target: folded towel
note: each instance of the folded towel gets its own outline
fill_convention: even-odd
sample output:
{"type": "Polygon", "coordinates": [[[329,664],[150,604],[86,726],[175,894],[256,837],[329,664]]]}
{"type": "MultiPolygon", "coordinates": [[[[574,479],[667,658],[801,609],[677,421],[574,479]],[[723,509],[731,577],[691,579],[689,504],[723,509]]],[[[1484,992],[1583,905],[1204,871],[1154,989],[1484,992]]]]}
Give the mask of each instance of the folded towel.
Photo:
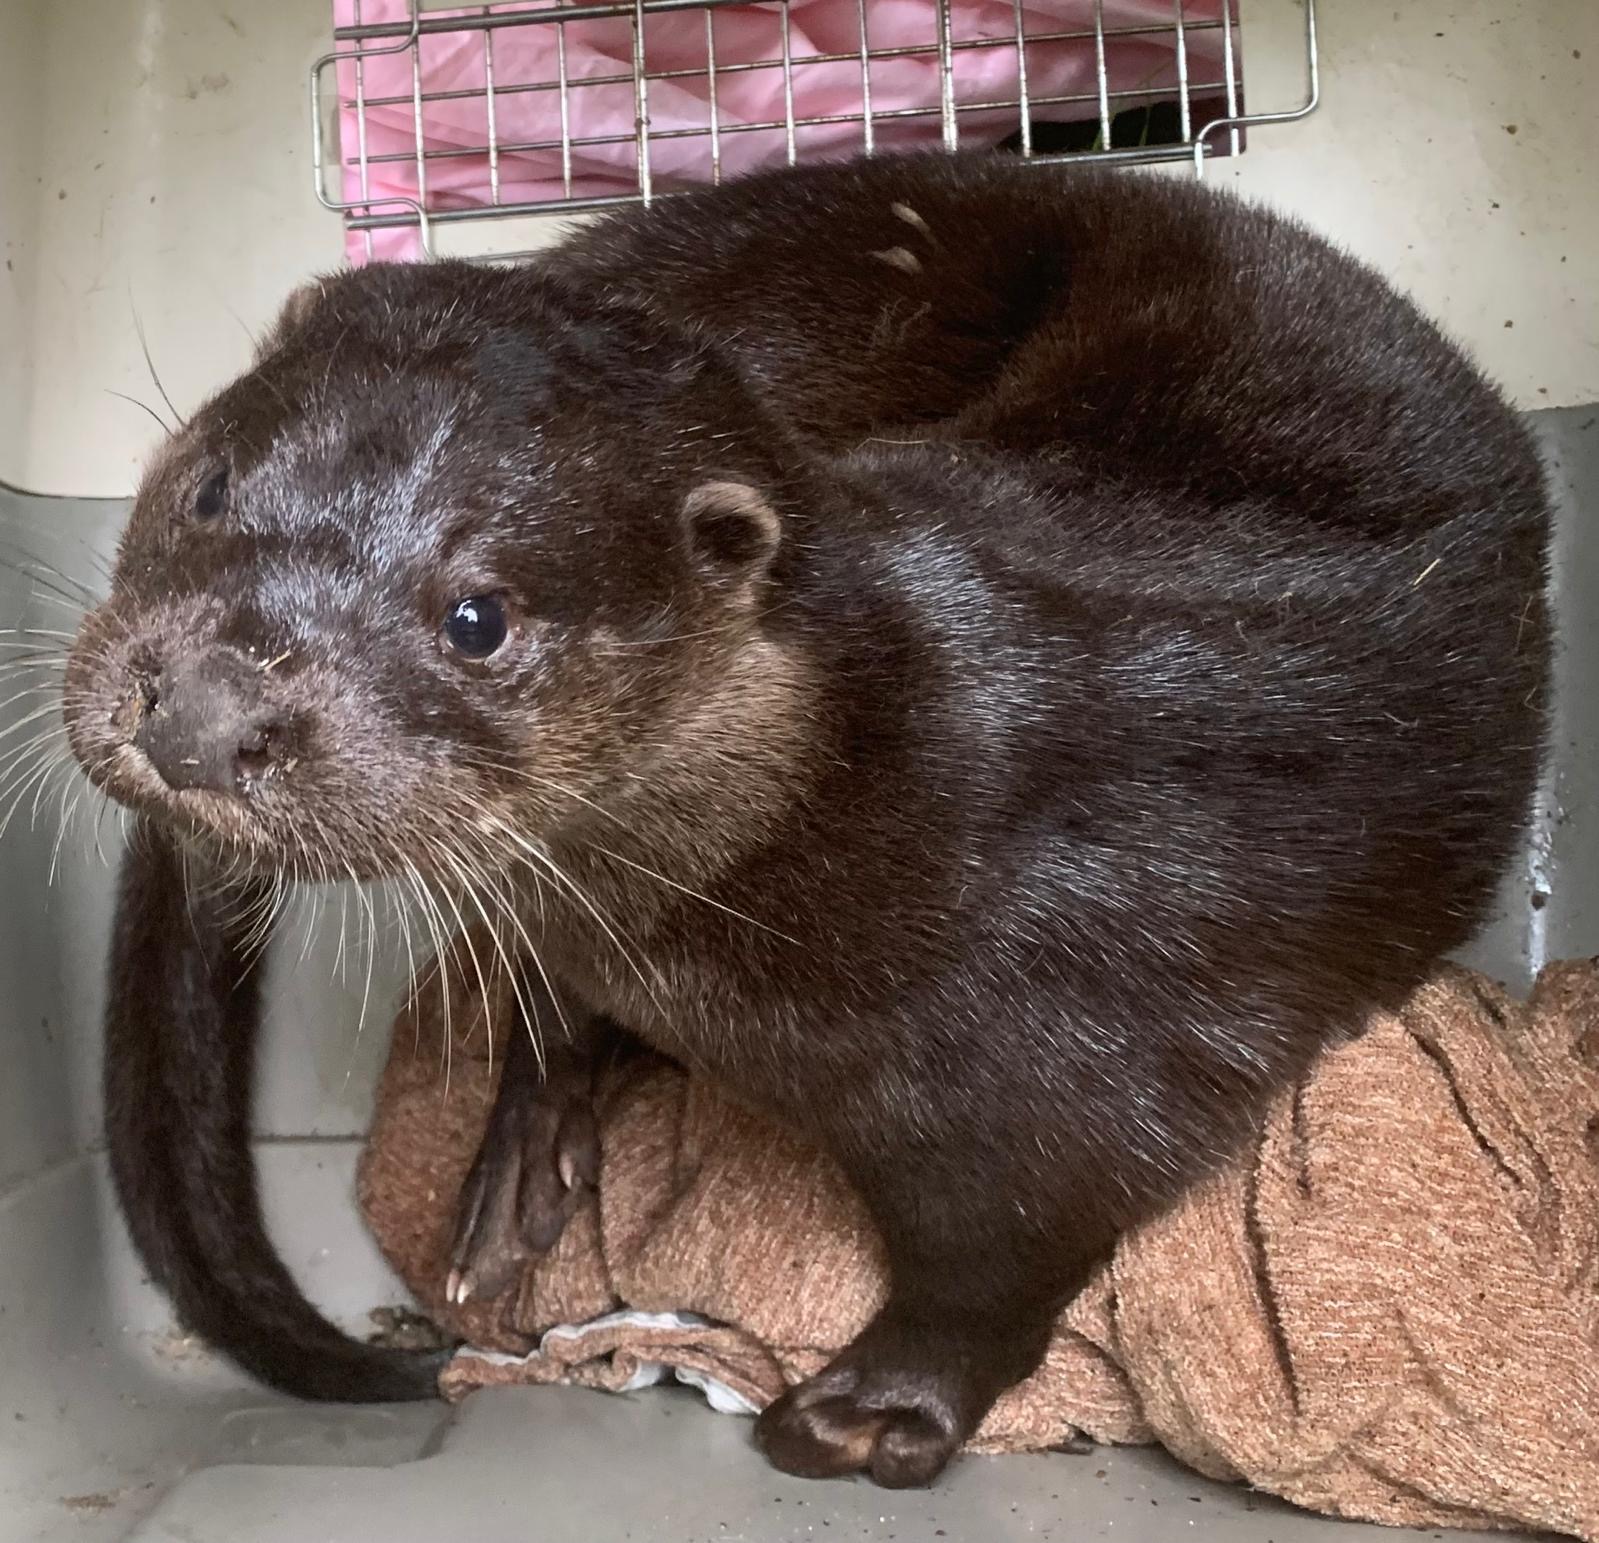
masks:
{"type": "MultiPolygon", "coordinates": [[[[998,1402],[972,1445],[987,1452],[1052,1448],[1082,1433],[1100,1442],[1159,1442],[1203,1474],[1249,1484],[1326,1513],[1408,1525],[1541,1528],[1599,1540],[1599,960],[1550,966],[1526,1005],[1476,975],[1449,968],[1356,1041],[1326,1052],[1302,1085],[1278,1098],[1257,1140],[1168,1214],[1130,1235],[1061,1319],[1043,1367],[998,1402]]],[[[623,1390],[671,1373],[707,1389],[719,1407],[752,1411],[823,1364],[865,1324],[884,1292],[880,1249],[860,1203],[829,1160],[777,1124],[744,1110],[706,1082],[652,1058],[622,1066],[601,1086],[602,1162],[597,1204],[576,1215],[556,1249],[499,1299],[454,1310],[442,1300],[454,1199],[482,1131],[493,1088],[483,1002],[469,986],[455,983],[449,1079],[445,1080],[442,993],[424,989],[399,1022],[359,1183],[364,1213],[389,1258],[429,1312],[470,1341],[443,1376],[452,1398],[488,1383],[566,1381],[623,1390]]],[[[487,1018],[510,1023],[508,993],[487,1018]]]]}

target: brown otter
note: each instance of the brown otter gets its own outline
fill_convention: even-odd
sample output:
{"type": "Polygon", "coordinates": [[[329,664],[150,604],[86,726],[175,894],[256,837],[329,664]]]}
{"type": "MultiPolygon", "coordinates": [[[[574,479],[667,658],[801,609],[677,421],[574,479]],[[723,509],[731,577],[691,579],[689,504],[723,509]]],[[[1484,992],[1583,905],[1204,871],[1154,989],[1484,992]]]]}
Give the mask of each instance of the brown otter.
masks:
{"type": "Polygon", "coordinates": [[[601,224],[539,270],[371,269],[330,279],[293,305],[251,372],[207,404],[150,469],[125,538],[110,599],[86,621],[69,668],[69,731],[90,776],[150,821],[127,859],[106,1074],[112,1164],[140,1248],[190,1324],[266,1379],[314,1397],[400,1397],[429,1389],[435,1363],[350,1343],[306,1307],[262,1235],[244,1138],[252,1000],[236,907],[184,893],[172,841],[222,881],[396,875],[448,896],[448,915],[497,927],[533,1030],[562,1063],[548,1083],[521,1036],[463,1214],[456,1294],[552,1238],[584,1176],[585,1042],[620,1027],[802,1126],[851,1173],[884,1235],[893,1283],[884,1311],[836,1363],[763,1414],[757,1439],[781,1468],[919,1484],[935,1475],[1002,1389],[1036,1365],[1053,1314],[1122,1229],[1153,1213],[1245,1134],[1264,1096],[1470,934],[1522,824],[1540,755],[1547,642],[1542,596],[1546,503],[1530,442],[1493,388],[1379,278],[1286,220],[1184,184],[937,157],[767,176],[601,224]]]}

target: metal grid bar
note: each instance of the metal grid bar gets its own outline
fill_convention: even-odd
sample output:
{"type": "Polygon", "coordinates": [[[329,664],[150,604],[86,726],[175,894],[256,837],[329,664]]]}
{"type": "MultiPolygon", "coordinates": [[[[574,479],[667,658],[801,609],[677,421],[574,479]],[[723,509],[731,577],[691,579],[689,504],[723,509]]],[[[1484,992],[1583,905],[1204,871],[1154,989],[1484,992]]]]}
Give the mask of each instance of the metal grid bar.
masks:
{"type": "Polygon", "coordinates": [[[780,14],[784,108],[785,143],[787,162],[791,167],[797,163],[797,134],[794,99],[791,12],[788,4],[782,4],[780,14]]]}
{"type": "Polygon", "coordinates": [[[648,78],[645,54],[645,0],[634,0],[633,33],[633,78],[635,90],[635,131],[638,185],[641,201],[647,205],[651,201],[653,191],[650,161],[650,151],[648,78]]]}
{"type": "MultiPolygon", "coordinates": [[[[1222,0],[1223,8],[1224,72],[1227,83],[1227,115],[1229,120],[1235,120],[1239,115],[1235,75],[1235,54],[1233,16],[1233,0],[1222,0]]],[[[1229,124],[1230,154],[1239,154],[1240,142],[1236,121],[1229,124]]]]}
{"type": "Polygon", "coordinates": [[[572,196],[572,148],[570,120],[570,92],[566,56],[566,30],[564,24],[556,24],[558,81],[561,136],[563,197],[569,200],[572,196]]]}
{"type": "MultiPolygon", "coordinates": [[[[898,59],[931,58],[941,53],[938,43],[872,49],[864,55],[853,52],[819,52],[794,56],[795,66],[852,62],[863,56],[868,63],[898,59]]],[[[1092,29],[1024,33],[1027,47],[1072,42],[1092,42],[1098,35],[1092,29]]],[[[1106,40],[1169,37],[1176,28],[1164,25],[1144,25],[1105,29],[1106,40]]],[[[717,62],[715,73],[720,76],[783,68],[781,58],[717,62]]],[[[950,45],[952,53],[1015,48],[1009,36],[978,39],[954,39],[950,45]]],[[[474,88],[423,92],[423,106],[444,102],[474,100],[483,94],[474,88]]],[[[707,69],[699,66],[650,70],[651,81],[683,80],[706,76],[707,69]]],[[[497,85],[496,94],[503,97],[554,90],[553,82],[537,81],[497,85]]],[[[623,72],[585,76],[584,85],[617,84],[630,85],[635,78],[631,69],[623,72]]],[[[411,92],[399,95],[366,97],[365,106],[370,109],[412,104],[411,92]]],[[[1186,33],[1222,32],[1225,24],[1221,20],[1186,23],[1186,33]]],[[[870,0],[857,0],[864,15],[870,0]]],[[[558,31],[564,33],[564,26],[557,22],[558,31]]],[[[647,10],[654,0],[645,0],[647,10]]],[[[1019,0],[1014,9],[1022,11],[1019,0]]]]}
{"type": "MultiPolygon", "coordinates": [[[[528,217],[558,213],[565,215],[592,213],[640,203],[637,192],[572,197],[555,206],[546,200],[503,203],[495,209],[435,209],[427,215],[428,226],[446,226],[498,218],[528,217]]],[[[1173,161],[1170,149],[1132,147],[1110,151],[1093,151],[1081,154],[1037,155],[1021,163],[1025,165],[1044,165],[1073,160],[1088,160],[1101,165],[1141,165],[1173,161]]],[[[392,229],[417,225],[415,214],[347,215],[346,226],[353,231],[392,229]]],[[[655,193],[656,198],[678,196],[674,193],[655,193]]]]}
{"type": "MultiPolygon", "coordinates": [[[[1099,112],[1100,132],[1099,149],[1114,149],[1109,105],[1110,101],[1106,55],[1106,44],[1103,7],[1103,0],[1094,0],[1095,27],[1094,32],[1095,60],[1099,112]]],[[[1224,6],[1229,1],[1223,0],[1224,6]]]]}
{"type": "Polygon", "coordinates": [[[1192,138],[1191,101],[1187,52],[1187,29],[1184,11],[1184,0],[1174,0],[1175,12],[1175,24],[1174,29],[1180,121],[1180,136],[1185,142],[1192,138]]]}
{"type": "MultiPolygon", "coordinates": [[[[367,105],[364,88],[365,60],[363,54],[357,53],[354,63],[357,139],[359,162],[359,192],[363,199],[370,199],[370,164],[367,145],[367,105]]],[[[362,233],[364,254],[369,262],[373,256],[373,244],[370,231],[362,233]]],[[[354,0],[356,19],[360,21],[362,0],[354,0]]]]}
{"type": "Polygon", "coordinates": [[[421,51],[418,47],[411,50],[410,59],[413,88],[413,124],[417,181],[417,201],[425,209],[428,205],[427,178],[427,157],[425,137],[425,124],[421,94],[421,51]]]}
{"type": "Polygon", "coordinates": [[[1192,149],[1196,172],[1202,172],[1205,156],[1210,153],[1209,136],[1219,128],[1227,127],[1236,141],[1239,127],[1254,125],[1286,124],[1300,120],[1315,111],[1320,101],[1320,84],[1316,6],[1316,0],[1305,0],[1305,40],[1307,71],[1307,89],[1305,101],[1297,107],[1274,112],[1238,113],[1208,122],[1195,134],[1192,149]]]}
{"type": "MultiPolygon", "coordinates": [[[[598,0],[594,3],[573,3],[557,0],[552,4],[502,5],[484,19],[422,13],[416,30],[418,35],[474,30],[510,28],[558,20],[573,22],[632,15],[635,0],[598,0]]],[[[408,21],[392,21],[334,28],[335,41],[361,43],[413,34],[408,21]]],[[[646,10],[651,13],[700,10],[748,4],[751,0],[646,0],[646,10]]]]}
{"type": "Polygon", "coordinates": [[[1028,42],[1021,0],[1013,0],[1020,144],[1021,153],[1025,158],[1033,154],[1031,114],[1032,106],[1029,95],[1026,50],[1028,42]]]}
{"type": "Polygon", "coordinates": [[[312,69],[313,159],[322,203],[340,211],[370,258],[373,232],[412,227],[430,253],[433,226],[514,216],[582,212],[653,199],[754,166],[916,145],[919,124],[946,150],[1003,140],[1030,162],[1085,158],[1120,163],[1192,158],[1198,170],[1219,145],[1237,154],[1245,125],[1301,118],[1316,106],[1315,3],[1305,0],[1310,96],[1304,106],[1277,113],[1245,113],[1242,104],[1240,31],[1233,0],[1172,0],[1170,20],[1118,19],[1117,0],[1093,0],[1091,28],[1015,0],[1003,32],[976,34],[968,0],[928,0],[931,38],[873,42],[870,0],[857,0],[858,45],[822,49],[803,36],[787,0],[756,6],[745,0],[501,0],[461,13],[424,12],[420,0],[347,0],[334,46],[312,69]],[[470,39],[474,66],[435,70],[422,54],[422,39],[446,52],[470,39]],[[697,29],[661,25],[672,14],[703,15],[703,55],[687,45],[697,29]],[[342,155],[326,155],[324,119],[341,113],[342,155]],[[768,73],[781,89],[781,113],[748,111],[752,102],[772,102],[768,73]],[[730,8],[745,13],[738,28],[718,29],[717,14],[730,8]],[[911,77],[930,82],[926,98],[906,100],[911,77]],[[809,98],[815,78],[826,82],[827,108],[809,98]],[[630,132],[622,126],[619,91],[632,103],[630,132]],[[1076,141],[1052,125],[1091,124],[1076,141]],[[482,102],[476,127],[460,117],[482,102]],[[770,48],[750,45],[765,25],[770,48]]]}
{"type": "MultiPolygon", "coordinates": [[[[637,131],[620,133],[505,142],[500,148],[505,155],[637,144],[637,131]]],[[[721,126],[720,135],[786,132],[789,123],[785,117],[721,126]]],[[[879,121],[908,121],[927,118],[943,119],[945,109],[941,106],[888,109],[875,114],[879,121]]],[[[1082,93],[1034,96],[1033,106],[1085,106],[1099,103],[1098,91],[1082,93]]],[[[796,127],[821,127],[862,123],[862,112],[815,115],[795,120],[796,127]]],[[[1011,99],[999,98],[956,104],[954,113],[1000,112],[1016,105],[1011,99]]],[[[649,136],[651,144],[708,137],[709,129],[691,128],[652,131],[649,136]]],[[[427,159],[435,161],[468,160],[483,154],[482,147],[466,146],[426,151],[427,159]]],[[[1133,88],[1117,93],[1117,101],[1161,102],[1170,94],[1161,88],[1133,88]]],[[[416,158],[409,150],[370,156],[371,165],[409,164],[416,158]]],[[[1198,85],[1197,91],[1223,93],[1225,82],[1219,80],[1198,85]]],[[[1145,158],[1175,159],[1168,148],[1162,147],[1148,151],[1145,158]]],[[[1190,153],[1185,145],[1178,153],[1182,159],[1190,153]]],[[[572,89],[579,90],[590,82],[576,82],[572,89]]],[[[487,217],[493,210],[480,211],[487,217]]],[[[1087,153],[1097,157],[1099,150],[1087,153]]]]}
{"type": "MultiPolygon", "coordinates": [[[[397,40],[384,47],[359,49],[354,53],[335,50],[319,57],[311,67],[309,79],[314,193],[325,208],[344,214],[348,228],[369,230],[379,228],[371,211],[381,206],[408,209],[411,214],[397,218],[394,223],[415,226],[423,252],[431,251],[431,214],[423,201],[400,193],[374,194],[366,181],[365,165],[357,198],[336,198],[327,190],[323,84],[325,76],[343,62],[352,64],[358,81],[367,62],[417,49],[421,23],[419,0],[408,0],[408,23],[401,26],[397,40]],[[368,211],[357,217],[357,209],[368,211]]],[[[372,256],[372,241],[364,238],[365,255],[372,256]]],[[[355,13],[359,24],[360,0],[355,0],[355,13]]],[[[392,26],[387,35],[395,35],[392,26]]]]}
{"type": "MultiPolygon", "coordinates": [[[[706,39],[708,120],[712,166],[712,185],[719,185],[721,180],[721,158],[720,129],[717,98],[717,65],[715,45],[715,12],[708,9],[705,14],[706,39]]],[[[563,122],[563,140],[568,130],[563,122]]]]}
{"type": "Polygon", "coordinates": [[[859,22],[861,94],[862,104],[863,144],[864,154],[869,157],[875,153],[875,130],[872,105],[870,70],[872,56],[869,41],[867,0],[857,0],[859,22]]]}
{"type": "Polygon", "coordinates": [[[950,0],[937,0],[938,48],[940,79],[940,111],[943,148],[952,154],[958,147],[958,123],[954,79],[954,56],[950,0]]]}
{"type": "MultiPolygon", "coordinates": [[[[486,126],[488,139],[488,158],[491,205],[497,205],[500,201],[499,160],[495,98],[494,58],[493,54],[495,34],[490,30],[482,33],[484,61],[486,126]]],[[[488,11],[485,5],[484,14],[488,11]]]]}

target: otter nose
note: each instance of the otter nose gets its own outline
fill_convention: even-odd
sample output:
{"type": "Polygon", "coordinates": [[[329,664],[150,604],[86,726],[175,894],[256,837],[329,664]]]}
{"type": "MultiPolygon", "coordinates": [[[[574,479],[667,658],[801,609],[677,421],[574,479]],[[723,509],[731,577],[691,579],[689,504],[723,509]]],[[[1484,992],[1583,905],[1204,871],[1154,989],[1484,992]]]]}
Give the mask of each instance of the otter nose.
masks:
{"type": "Polygon", "coordinates": [[[251,782],[268,774],[275,764],[281,729],[264,700],[260,672],[243,656],[226,649],[215,649],[195,656],[179,658],[164,665],[155,677],[141,685],[138,719],[131,738],[172,789],[206,789],[230,794],[246,791],[251,782]]]}

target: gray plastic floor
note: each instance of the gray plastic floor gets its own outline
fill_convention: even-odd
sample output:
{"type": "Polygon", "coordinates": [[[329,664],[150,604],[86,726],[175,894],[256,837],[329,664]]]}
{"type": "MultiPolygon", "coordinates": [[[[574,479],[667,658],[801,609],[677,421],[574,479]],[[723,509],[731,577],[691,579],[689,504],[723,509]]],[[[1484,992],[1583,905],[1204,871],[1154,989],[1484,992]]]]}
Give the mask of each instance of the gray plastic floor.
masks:
{"type": "MultiPolygon", "coordinates": [[[[21,818],[0,845],[0,1457],[0,1542],[305,1543],[362,1539],[681,1543],[865,1538],[921,1540],[1121,1539],[1129,1543],[1311,1543],[1414,1536],[1309,1517],[1265,1497],[1199,1480],[1156,1451],[1129,1449],[961,1462],[928,1494],[887,1494],[862,1483],[809,1484],[772,1473],[748,1446],[748,1421],[710,1413],[686,1390],[617,1397],[562,1389],[481,1392],[461,1408],[331,1409],[294,1404],[256,1390],[174,1331],[161,1301],[141,1279],[107,1194],[95,1096],[100,962],[108,910],[108,874],[83,831],[63,846],[52,886],[55,806],[44,804],[36,830],[21,818]]],[[[382,1034],[356,1035],[365,971],[340,958],[324,924],[305,967],[279,969],[260,1117],[260,1159],[275,1235],[314,1297],[352,1327],[398,1294],[347,1199],[382,1034]]],[[[1522,987],[1545,959],[1599,952],[1599,411],[1535,414],[1563,502],[1554,576],[1562,640],[1556,749],[1537,829],[1472,960],[1522,987]]],[[[13,570],[21,548],[93,583],[91,551],[108,554],[122,506],[27,498],[0,490],[0,618],[43,628],[70,628],[72,618],[13,570]]]]}

